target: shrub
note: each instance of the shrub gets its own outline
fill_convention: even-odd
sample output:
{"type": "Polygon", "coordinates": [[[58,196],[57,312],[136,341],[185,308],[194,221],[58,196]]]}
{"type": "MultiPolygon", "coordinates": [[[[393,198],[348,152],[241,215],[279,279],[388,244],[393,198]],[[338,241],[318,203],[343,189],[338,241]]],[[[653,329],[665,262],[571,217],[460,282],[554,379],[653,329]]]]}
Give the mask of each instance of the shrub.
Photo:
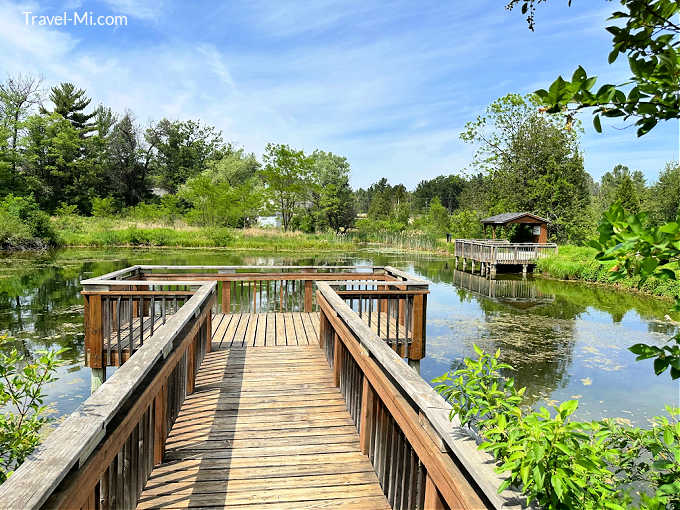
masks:
{"type": "Polygon", "coordinates": [[[92,200],[92,215],[96,217],[110,217],[114,215],[118,210],[118,208],[115,199],[111,197],[100,198],[95,196],[92,200]]]}
{"type": "Polygon", "coordinates": [[[657,417],[651,429],[641,429],[612,423],[607,420],[596,422],[578,422],[570,418],[578,407],[578,401],[572,399],[554,407],[552,414],[545,406],[536,411],[527,411],[528,405],[523,400],[524,389],[516,390],[513,379],[504,377],[500,372],[511,368],[499,362],[500,350],[491,355],[474,346],[479,358],[475,360],[465,359],[464,368],[435,379],[437,391],[452,404],[451,419],[457,416],[463,425],[473,426],[482,439],[479,448],[491,452],[498,462],[497,472],[508,474],[499,491],[511,486],[518,487],[530,503],[534,501],[548,510],[579,509],[622,509],[632,504],[633,498],[629,493],[630,487],[641,487],[643,491],[639,498],[640,509],[676,509],[680,507],[680,409],[667,408],[670,417],[657,417]]]}
{"type": "MultiPolygon", "coordinates": [[[[43,403],[45,386],[56,379],[54,374],[59,364],[58,357],[63,351],[40,352],[36,360],[30,361],[13,349],[7,354],[0,352],[0,405],[3,409],[0,419],[0,482],[4,482],[35,448],[39,443],[42,429],[49,420],[45,415],[46,407],[43,403]]],[[[5,341],[7,337],[0,337],[0,341],[5,341]]]]}
{"type": "Polygon", "coordinates": [[[56,234],[51,224],[49,216],[44,212],[40,210],[35,200],[31,197],[21,197],[10,194],[0,201],[0,209],[3,213],[5,226],[4,229],[13,228],[17,229],[18,234],[14,236],[14,243],[5,243],[7,247],[17,246],[21,244],[18,240],[25,237],[29,238],[29,244],[36,245],[43,243],[48,245],[52,245],[56,244],[57,238],[56,234]],[[27,230],[28,234],[26,237],[26,230],[18,225],[17,221],[21,222],[27,230]],[[11,221],[9,217],[15,218],[11,221]]]}

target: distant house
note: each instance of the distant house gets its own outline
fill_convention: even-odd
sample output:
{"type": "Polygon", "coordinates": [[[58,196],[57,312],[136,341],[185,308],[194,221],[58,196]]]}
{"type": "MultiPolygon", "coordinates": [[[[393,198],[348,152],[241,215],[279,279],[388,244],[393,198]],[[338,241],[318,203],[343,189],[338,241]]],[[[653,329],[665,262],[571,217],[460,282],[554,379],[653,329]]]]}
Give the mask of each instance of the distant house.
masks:
{"type": "Polygon", "coordinates": [[[257,222],[258,226],[265,227],[272,227],[279,228],[281,225],[281,219],[277,216],[261,216],[257,218],[257,222]]]}

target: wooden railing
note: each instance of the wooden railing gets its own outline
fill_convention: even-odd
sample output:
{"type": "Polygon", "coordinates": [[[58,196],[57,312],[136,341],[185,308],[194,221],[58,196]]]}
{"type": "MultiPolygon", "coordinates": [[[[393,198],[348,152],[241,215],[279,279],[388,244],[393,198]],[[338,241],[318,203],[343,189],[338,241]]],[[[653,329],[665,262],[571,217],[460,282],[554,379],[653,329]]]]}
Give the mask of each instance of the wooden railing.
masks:
{"type": "Polygon", "coordinates": [[[331,287],[362,320],[401,357],[420,361],[425,355],[425,333],[428,286],[418,282],[402,281],[365,281],[361,282],[330,282],[331,287]]]}
{"type": "Polygon", "coordinates": [[[479,263],[478,268],[483,274],[490,272],[495,275],[496,266],[501,264],[510,265],[523,265],[523,272],[527,272],[525,266],[535,264],[537,260],[556,254],[559,248],[553,243],[510,243],[505,240],[455,239],[455,264],[457,268],[460,259],[464,271],[470,261],[472,271],[475,271],[475,262],[479,263]]]}
{"type": "MultiPolygon", "coordinates": [[[[206,352],[210,349],[211,315],[217,300],[216,281],[207,281],[195,289],[184,305],[166,318],[155,331],[105,383],[54,431],[0,488],[0,508],[58,508],[93,509],[134,508],[153,467],[162,462],[166,439],[185,397],[194,391],[196,373],[206,352]]],[[[340,295],[331,282],[317,281],[317,301],[320,312],[320,342],[359,435],[361,451],[370,459],[389,503],[395,509],[450,509],[514,508],[518,501],[513,492],[496,493],[502,480],[493,470],[493,459],[477,450],[475,440],[462,429],[457,421],[449,422],[450,406],[395,352],[349,304],[352,294],[340,295]]],[[[424,283],[410,280],[403,273],[395,272],[393,276],[403,288],[424,283]]],[[[90,296],[97,295],[95,285],[110,285],[101,280],[90,280],[90,296]]],[[[121,284],[144,285],[150,282],[120,279],[121,284]]],[[[370,284],[385,286],[385,280],[376,280],[370,284]]],[[[349,284],[345,281],[335,286],[344,288],[349,284]]]]}
{"type": "Polygon", "coordinates": [[[359,316],[329,284],[320,283],[318,287],[320,310],[320,343],[333,370],[335,383],[340,388],[360,437],[361,451],[369,457],[390,505],[396,509],[446,509],[521,508],[521,501],[516,493],[506,490],[499,494],[497,490],[502,481],[495,472],[493,458],[477,449],[475,440],[462,429],[457,420],[449,421],[450,406],[436,392],[369,328],[359,316]]]}
{"type": "Polygon", "coordinates": [[[194,290],[147,290],[149,286],[128,286],[106,290],[83,291],[84,309],[85,343],[86,366],[93,368],[101,368],[105,366],[119,366],[143,345],[145,340],[154,334],[158,327],[166,323],[167,318],[177,312],[190,298],[194,294],[194,290]]]}
{"type": "Polygon", "coordinates": [[[210,348],[211,310],[216,298],[215,283],[207,283],[199,288],[192,297],[149,337],[120,369],[56,429],[0,488],[0,507],[16,509],[33,508],[94,509],[134,508],[153,467],[161,462],[167,435],[175,420],[186,395],[194,392],[195,376],[205,354],[210,348]]]}
{"type": "Polygon", "coordinates": [[[427,283],[391,267],[315,266],[169,266],[132,266],[131,267],[82,282],[85,307],[85,335],[86,365],[93,370],[92,389],[96,389],[106,378],[105,366],[120,366],[155,332],[158,324],[162,324],[205,282],[217,282],[217,297],[214,312],[229,313],[302,312],[318,311],[315,295],[316,281],[343,281],[347,290],[358,291],[358,286],[363,285],[363,296],[347,297],[360,306],[365,303],[367,313],[372,303],[376,303],[376,312],[361,315],[378,333],[404,357],[417,362],[425,356],[425,326],[427,283]],[[386,291],[388,287],[393,290],[392,294],[386,291]]]}

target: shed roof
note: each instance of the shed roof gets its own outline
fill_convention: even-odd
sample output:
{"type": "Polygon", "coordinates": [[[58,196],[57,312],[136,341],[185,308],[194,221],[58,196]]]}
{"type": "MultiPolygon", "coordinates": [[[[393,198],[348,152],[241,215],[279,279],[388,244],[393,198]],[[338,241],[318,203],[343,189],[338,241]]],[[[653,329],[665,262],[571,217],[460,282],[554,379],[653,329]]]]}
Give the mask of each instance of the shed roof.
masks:
{"type": "Polygon", "coordinates": [[[546,219],[538,216],[531,213],[525,212],[515,212],[511,213],[504,213],[489,217],[481,220],[481,223],[486,224],[495,224],[500,225],[505,224],[523,217],[527,216],[533,219],[538,223],[548,223],[550,222],[546,219]]]}

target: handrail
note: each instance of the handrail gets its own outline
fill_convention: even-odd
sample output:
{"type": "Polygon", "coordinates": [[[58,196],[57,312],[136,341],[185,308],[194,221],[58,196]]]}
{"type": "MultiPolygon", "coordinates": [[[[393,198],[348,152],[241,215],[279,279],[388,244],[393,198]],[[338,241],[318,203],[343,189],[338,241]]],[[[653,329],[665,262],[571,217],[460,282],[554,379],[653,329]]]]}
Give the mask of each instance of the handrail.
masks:
{"type": "MultiPolygon", "coordinates": [[[[436,444],[440,445],[439,453],[447,455],[443,458],[437,457],[437,451],[432,452],[432,469],[441,469],[448,465],[449,471],[439,472],[437,480],[431,481],[437,486],[438,492],[452,508],[474,508],[467,505],[475,496],[466,491],[465,482],[472,483],[478,495],[495,509],[521,508],[522,499],[518,493],[508,489],[499,494],[498,490],[503,480],[494,470],[494,460],[489,454],[479,451],[473,437],[462,427],[457,419],[449,420],[451,406],[426,383],[415,371],[411,370],[395,352],[386,345],[328,284],[322,282],[317,285],[323,304],[322,334],[320,340],[336,373],[343,368],[335,368],[340,364],[335,361],[339,355],[337,338],[340,338],[348,350],[353,350],[351,341],[366,352],[363,356],[352,354],[357,365],[368,364],[362,368],[365,379],[372,385],[387,384],[370,371],[369,360],[377,365],[390,381],[393,401],[383,403],[388,407],[409,405],[423,420],[418,424],[410,423],[404,418],[393,417],[406,435],[405,427],[422,427],[436,444]],[[461,480],[455,465],[462,466],[467,476],[461,480]],[[453,464],[446,463],[446,456],[450,456],[453,464]],[[328,327],[334,331],[329,336],[328,327]]],[[[360,402],[368,392],[364,390],[360,402]]],[[[373,394],[378,390],[374,385],[373,394]]],[[[362,418],[365,410],[362,406],[362,418]]]]}
{"type": "MultiPolygon", "coordinates": [[[[158,449],[163,443],[185,393],[192,393],[196,367],[210,346],[210,309],[215,298],[216,283],[205,283],[120,369],[57,428],[44,441],[0,488],[0,505],[4,508],[39,508],[46,504],[50,506],[79,508],[89,500],[93,502],[96,490],[103,490],[115,475],[110,473],[112,463],[121,458],[136,469],[134,476],[144,483],[158,455],[158,449]]],[[[131,475],[125,468],[121,475],[127,481],[131,475]]],[[[130,486],[140,490],[135,480],[130,486]]]]}

